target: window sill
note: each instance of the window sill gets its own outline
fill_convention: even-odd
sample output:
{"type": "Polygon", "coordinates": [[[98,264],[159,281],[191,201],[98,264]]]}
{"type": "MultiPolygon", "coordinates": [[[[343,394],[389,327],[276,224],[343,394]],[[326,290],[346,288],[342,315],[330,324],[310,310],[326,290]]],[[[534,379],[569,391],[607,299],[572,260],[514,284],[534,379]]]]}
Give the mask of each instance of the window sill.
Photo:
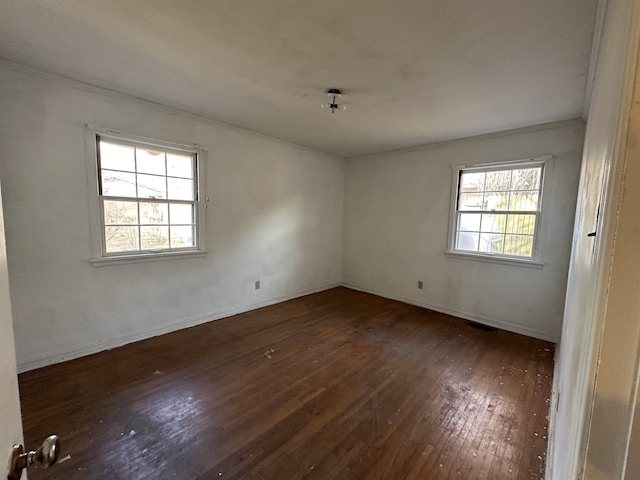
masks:
{"type": "Polygon", "coordinates": [[[516,266],[540,269],[544,267],[544,262],[529,259],[507,258],[494,255],[484,254],[468,253],[456,251],[445,251],[444,253],[447,257],[492,263],[496,263],[516,266]]]}
{"type": "Polygon", "coordinates": [[[156,261],[173,260],[184,258],[198,258],[205,257],[209,251],[205,250],[193,250],[191,251],[170,252],[158,253],[153,253],[130,255],[113,256],[105,257],[93,258],[89,261],[93,267],[101,267],[106,266],[130,264],[152,262],[156,261]]]}

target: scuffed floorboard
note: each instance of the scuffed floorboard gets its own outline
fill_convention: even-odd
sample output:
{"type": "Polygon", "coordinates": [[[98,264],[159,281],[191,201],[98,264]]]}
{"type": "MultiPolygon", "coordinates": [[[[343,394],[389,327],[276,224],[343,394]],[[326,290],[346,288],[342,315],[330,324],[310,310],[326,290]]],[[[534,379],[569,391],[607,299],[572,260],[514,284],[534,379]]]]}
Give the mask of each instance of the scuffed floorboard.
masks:
{"type": "Polygon", "coordinates": [[[337,288],[19,375],[26,442],[33,449],[51,432],[60,435],[66,461],[50,469],[29,469],[30,480],[243,479],[543,479],[552,370],[553,344],[500,330],[486,331],[470,326],[464,320],[345,288],[337,288]]]}

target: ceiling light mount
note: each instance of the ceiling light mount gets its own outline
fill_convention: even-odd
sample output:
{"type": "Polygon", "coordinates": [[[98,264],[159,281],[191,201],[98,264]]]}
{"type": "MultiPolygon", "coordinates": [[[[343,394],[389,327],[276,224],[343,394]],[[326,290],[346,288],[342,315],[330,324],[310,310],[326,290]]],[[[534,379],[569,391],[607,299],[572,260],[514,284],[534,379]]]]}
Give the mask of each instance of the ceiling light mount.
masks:
{"type": "Polygon", "coordinates": [[[327,91],[327,94],[330,98],[329,103],[322,103],[322,108],[326,109],[330,109],[332,114],[334,114],[336,110],[345,110],[347,105],[340,103],[336,100],[342,97],[342,92],[340,89],[332,88],[327,91]]]}

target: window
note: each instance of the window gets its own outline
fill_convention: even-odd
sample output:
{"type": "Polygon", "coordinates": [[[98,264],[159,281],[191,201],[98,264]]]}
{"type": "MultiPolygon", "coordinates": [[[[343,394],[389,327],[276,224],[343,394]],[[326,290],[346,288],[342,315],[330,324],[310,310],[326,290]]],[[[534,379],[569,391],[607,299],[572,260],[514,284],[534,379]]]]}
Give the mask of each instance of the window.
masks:
{"type": "Polygon", "coordinates": [[[454,189],[455,193],[449,253],[460,253],[479,257],[530,262],[537,261],[537,239],[540,226],[540,222],[545,164],[550,157],[504,164],[463,167],[456,168],[454,174],[454,189]]]}
{"type": "Polygon", "coordinates": [[[92,188],[96,193],[93,210],[98,220],[99,239],[94,239],[94,243],[99,243],[100,248],[94,248],[94,261],[153,258],[199,253],[204,253],[204,201],[200,198],[203,188],[204,151],[198,148],[145,139],[91,126],[91,141],[96,149],[92,152],[93,176],[92,188]]]}

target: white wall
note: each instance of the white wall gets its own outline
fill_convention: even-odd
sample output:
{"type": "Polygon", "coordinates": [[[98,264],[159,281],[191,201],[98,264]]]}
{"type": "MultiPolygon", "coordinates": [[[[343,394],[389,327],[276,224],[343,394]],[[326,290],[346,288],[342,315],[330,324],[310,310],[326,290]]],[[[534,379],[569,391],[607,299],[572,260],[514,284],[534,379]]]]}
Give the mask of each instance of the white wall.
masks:
{"type": "Polygon", "coordinates": [[[363,157],[348,161],[346,169],[343,259],[343,283],[352,287],[548,340],[557,341],[561,329],[564,299],[584,131],[584,125],[575,122],[562,127],[528,130],[430,146],[408,151],[363,157]],[[547,170],[548,180],[545,193],[541,244],[544,267],[539,269],[447,257],[443,254],[447,245],[453,166],[528,158],[552,153],[554,157],[552,168],[547,170]],[[419,280],[425,282],[423,291],[416,288],[419,280]]]}
{"type": "Polygon", "coordinates": [[[340,284],[344,172],[344,161],[323,154],[116,95],[0,67],[0,163],[6,219],[7,243],[18,363],[21,370],[72,357],[307,293],[340,284]],[[95,268],[90,265],[89,206],[85,165],[84,126],[88,122],[144,136],[182,143],[196,143],[208,149],[207,191],[210,198],[207,222],[208,257],[95,268]],[[262,281],[261,291],[254,290],[254,280],[262,281]]]}

